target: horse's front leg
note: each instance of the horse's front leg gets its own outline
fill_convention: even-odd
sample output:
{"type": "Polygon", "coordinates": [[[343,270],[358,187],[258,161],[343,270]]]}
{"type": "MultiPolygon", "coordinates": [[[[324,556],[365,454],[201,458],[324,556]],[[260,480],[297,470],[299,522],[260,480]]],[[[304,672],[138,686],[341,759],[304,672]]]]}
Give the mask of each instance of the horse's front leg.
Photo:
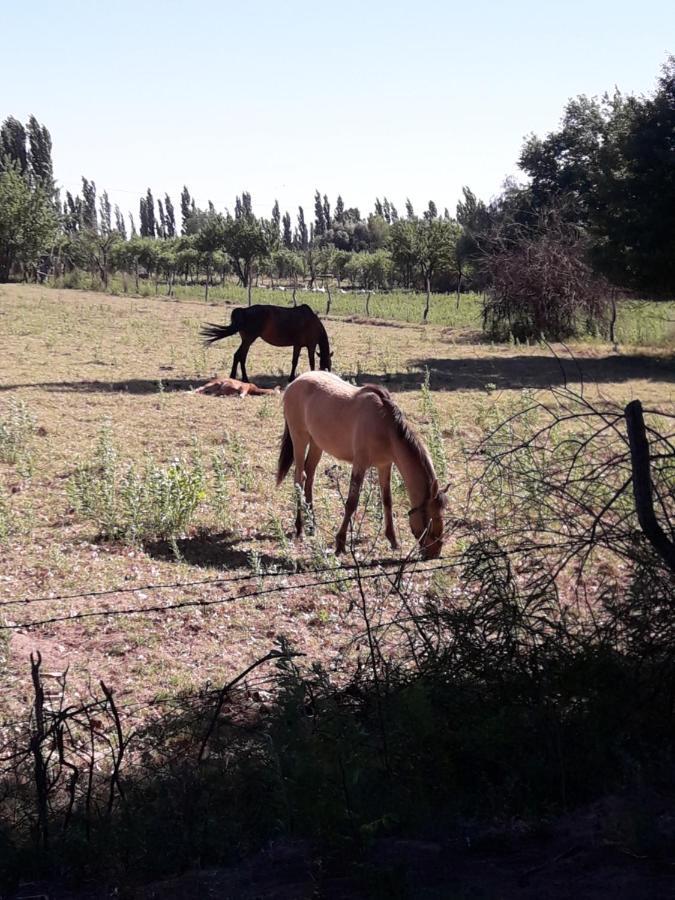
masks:
{"type": "Polygon", "coordinates": [[[307,349],[309,362],[311,371],[315,371],[315,348],[308,346],[307,349]]]}
{"type": "Polygon", "coordinates": [[[297,436],[293,438],[294,461],[295,468],[294,475],[294,480],[296,495],[296,535],[299,539],[303,533],[302,502],[302,491],[305,484],[305,457],[308,441],[306,437],[302,442],[297,436]]]}
{"type": "Polygon", "coordinates": [[[312,524],[315,524],[314,519],[313,496],[313,487],[316,468],[321,458],[323,451],[317,444],[310,440],[310,444],[309,451],[306,458],[304,470],[305,472],[305,502],[308,510],[312,517],[312,524]]]}
{"type": "Polygon", "coordinates": [[[343,521],[336,537],[336,554],[344,552],[346,544],[346,535],[353,515],[357,508],[361,489],[365,474],[365,469],[354,466],[351,473],[350,486],[347,500],[345,506],[345,511],[343,521]]]}
{"type": "Polygon", "coordinates": [[[398,549],[398,543],[394,526],[392,507],[391,478],[391,464],[389,464],[378,467],[378,472],[385,522],[385,534],[393,550],[398,549]]]}
{"type": "Polygon", "coordinates": [[[289,378],[289,383],[295,379],[296,375],[296,369],[298,364],[300,352],[300,347],[296,345],[293,348],[292,363],[292,367],[291,372],[289,378]]]}
{"type": "Polygon", "coordinates": [[[240,356],[243,345],[243,342],[235,353],[233,358],[233,362],[231,370],[230,378],[236,379],[237,375],[237,370],[240,359],[240,356]]]}

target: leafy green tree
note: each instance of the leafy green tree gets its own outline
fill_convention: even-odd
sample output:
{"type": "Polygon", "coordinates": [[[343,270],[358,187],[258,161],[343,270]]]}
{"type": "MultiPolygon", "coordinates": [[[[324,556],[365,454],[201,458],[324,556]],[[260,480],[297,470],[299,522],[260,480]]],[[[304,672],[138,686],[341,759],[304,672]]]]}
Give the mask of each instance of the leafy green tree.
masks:
{"type": "Polygon", "coordinates": [[[280,211],[279,204],[276,199],[272,211],[272,218],[271,220],[273,227],[276,231],[277,237],[280,237],[281,221],[281,216],[280,211]]]}
{"type": "Polygon", "coordinates": [[[63,229],[66,234],[72,234],[76,232],[80,229],[82,222],[82,205],[80,196],[73,198],[71,193],[67,190],[63,211],[63,229]]]}
{"type": "MultiPolygon", "coordinates": [[[[483,288],[486,286],[484,266],[491,243],[491,233],[493,226],[493,218],[485,203],[477,197],[469,187],[462,187],[463,199],[459,200],[456,207],[456,217],[461,229],[456,248],[456,258],[461,280],[469,273],[475,287],[483,288]]],[[[458,291],[462,287],[458,284],[458,291]]]]}
{"type": "Polygon", "coordinates": [[[244,215],[239,218],[229,218],[224,221],[224,248],[231,260],[234,269],[240,280],[242,285],[248,287],[248,298],[250,306],[251,300],[252,276],[254,263],[268,256],[270,252],[270,232],[252,216],[244,215]]]}
{"type": "Polygon", "coordinates": [[[331,209],[330,204],[328,198],[326,194],[324,194],[323,199],[323,212],[326,231],[328,231],[332,228],[331,209]]]}
{"type": "Polygon", "coordinates": [[[145,236],[153,238],[156,236],[156,231],[155,208],[154,199],[150,188],[148,188],[146,195],[146,234],[145,236]]]}
{"type": "Polygon", "coordinates": [[[423,321],[427,322],[430,306],[431,283],[434,277],[440,270],[452,268],[455,264],[455,254],[459,230],[456,223],[436,218],[421,220],[417,219],[398,222],[391,227],[391,239],[392,257],[396,265],[409,276],[416,269],[421,275],[426,293],[426,301],[423,321]]]}
{"type": "Polygon", "coordinates": [[[326,231],[326,224],[323,204],[320,193],[316,189],[315,196],[315,212],[314,235],[318,237],[322,236],[326,231]]]}
{"type": "Polygon", "coordinates": [[[10,115],[0,127],[0,173],[7,167],[12,167],[22,175],[26,174],[28,167],[28,156],[26,144],[26,132],[23,124],[10,115]]]}
{"type": "Polygon", "coordinates": [[[287,250],[291,250],[293,246],[293,240],[290,214],[287,211],[284,215],[282,220],[283,224],[283,234],[282,241],[284,246],[287,250]]]}
{"type": "Polygon", "coordinates": [[[89,230],[82,233],[80,240],[87,256],[91,269],[100,279],[105,289],[107,290],[111,271],[111,262],[114,256],[114,247],[123,240],[117,231],[110,229],[104,231],[102,227],[100,232],[89,230]]]}
{"type": "Polygon", "coordinates": [[[413,284],[418,255],[417,240],[417,229],[414,221],[408,220],[400,220],[392,226],[390,234],[390,242],[392,258],[399,272],[399,276],[405,287],[411,287],[413,284]]]}
{"type": "Polygon", "coordinates": [[[438,218],[438,213],[436,205],[431,199],[429,202],[427,211],[424,212],[424,218],[427,220],[432,220],[438,218]]]}
{"type": "Polygon", "coordinates": [[[114,213],[115,211],[115,230],[121,235],[124,240],[126,239],[126,229],[123,215],[120,210],[119,206],[116,203],[114,213]]]}
{"type": "Polygon", "coordinates": [[[427,321],[430,305],[431,282],[435,274],[444,267],[451,268],[455,260],[455,252],[458,235],[458,230],[455,223],[436,218],[416,223],[417,233],[416,245],[417,249],[417,262],[425,283],[426,293],[426,302],[424,312],[424,321],[427,321]]]}
{"type": "Polygon", "coordinates": [[[172,238],[177,235],[176,226],[175,212],[173,204],[169,195],[165,193],[166,228],[166,234],[167,238],[172,238]]]}
{"type": "Polygon", "coordinates": [[[187,223],[190,217],[192,209],[191,204],[191,198],[187,186],[184,186],[181,195],[181,204],[182,226],[182,234],[187,234],[187,223]]]}
{"type": "Polygon", "coordinates": [[[363,261],[364,253],[350,253],[349,258],[344,267],[344,276],[347,277],[353,286],[361,286],[363,279],[363,261]]]}
{"type": "Polygon", "coordinates": [[[93,231],[98,231],[98,223],[96,201],[96,186],[94,182],[82,177],[82,195],[81,224],[83,228],[93,231]]]}
{"type": "Polygon", "coordinates": [[[159,197],[157,203],[159,223],[156,226],[157,237],[161,239],[166,239],[166,219],[162,201],[159,197]]]}
{"type": "Polygon", "coordinates": [[[237,196],[235,200],[235,218],[238,219],[244,218],[249,219],[253,219],[252,201],[250,192],[243,191],[241,197],[237,196]]]}
{"type": "Polygon", "coordinates": [[[529,136],[518,162],[531,179],[528,188],[532,210],[530,218],[534,221],[540,211],[554,207],[563,211],[565,220],[586,229],[591,237],[590,255],[597,268],[618,283],[638,289],[667,293],[675,291],[675,173],[673,141],[675,130],[675,56],[666,62],[654,93],[646,97],[623,96],[617,91],[600,99],[581,96],[570,100],[565,108],[560,128],[543,138],[529,136]]]}
{"type": "MultiPolygon", "coordinates": [[[[206,220],[194,238],[194,247],[203,256],[206,266],[205,301],[207,301],[213,263],[213,257],[216,252],[226,247],[227,236],[227,223],[221,214],[207,215],[206,220]]],[[[236,220],[244,223],[245,220],[236,220]]]]}
{"type": "Polygon", "coordinates": [[[167,295],[171,296],[173,292],[173,287],[176,274],[178,259],[178,240],[175,238],[167,238],[161,242],[158,248],[157,267],[157,273],[165,278],[167,285],[167,295]]]}
{"type": "Polygon", "coordinates": [[[346,273],[346,267],[351,257],[350,253],[344,250],[336,249],[333,253],[332,266],[333,264],[333,273],[337,281],[339,287],[346,273]]]}
{"type": "Polygon", "coordinates": [[[375,205],[375,215],[381,218],[384,218],[384,213],[383,206],[379,198],[376,198],[375,205]]]}
{"type": "Polygon", "coordinates": [[[338,195],[335,208],[335,213],[334,220],[341,225],[344,221],[344,213],[345,209],[343,199],[341,195],[338,195]]]}
{"type": "Polygon", "coordinates": [[[368,220],[369,248],[373,250],[384,248],[388,244],[389,238],[390,227],[384,218],[380,216],[371,215],[368,220]]]}
{"type": "Polygon", "coordinates": [[[413,206],[409,198],[406,201],[406,214],[408,220],[412,220],[416,219],[413,206]]]}
{"type": "Polygon", "coordinates": [[[15,264],[21,265],[26,273],[31,270],[36,271],[40,256],[47,252],[56,236],[58,223],[50,192],[40,185],[31,187],[22,175],[19,163],[8,164],[0,174],[0,282],[8,280],[15,264]]]}
{"type": "Polygon", "coordinates": [[[631,98],[617,105],[610,122],[610,137],[604,141],[599,154],[599,166],[601,172],[589,218],[594,239],[591,254],[598,268],[616,282],[638,289],[669,295],[675,294],[675,57],[671,57],[664,67],[654,95],[633,103],[631,98]]]}
{"type": "Polygon", "coordinates": [[[139,201],[139,210],[140,232],[141,237],[145,237],[148,235],[147,212],[147,202],[145,197],[141,197],[139,201]]]}
{"type": "Polygon", "coordinates": [[[299,205],[298,209],[297,226],[294,244],[295,247],[304,251],[308,249],[309,245],[308,230],[305,220],[303,207],[299,205]]]}
{"type": "Polygon", "coordinates": [[[279,279],[287,279],[297,283],[297,278],[304,274],[304,260],[301,254],[288,250],[285,246],[273,252],[271,260],[273,270],[279,279]]]}
{"type": "Polygon", "coordinates": [[[195,237],[184,235],[178,240],[176,252],[177,264],[177,272],[182,274],[185,282],[189,279],[191,271],[198,271],[199,259],[200,255],[194,246],[195,237]]]}
{"type": "Polygon", "coordinates": [[[38,122],[32,114],[29,119],[27,130],[30,153],[30,167],[32,175],[36,182],[42,186],[48,194],[53,196],[55,192],[52,157],[52,142],[50,134],[47,128],[38,122]]]}
{"type": "Polygon", "coordinates": [[[101,234],[108,235],[112,232],[112,213],[110,201],[107,193],[105,190],[101,196],[99,202],[100,226],[101,234]]]}
{"type": "Polygon", "coordinates": [[[380,249],[372,253],[367,253],[361,254],[362,258],[361,270],[364,287],[368,289],[383,289],[389,286],[393,273],[393,263],[391,253],[385,249],[380,249]]]}

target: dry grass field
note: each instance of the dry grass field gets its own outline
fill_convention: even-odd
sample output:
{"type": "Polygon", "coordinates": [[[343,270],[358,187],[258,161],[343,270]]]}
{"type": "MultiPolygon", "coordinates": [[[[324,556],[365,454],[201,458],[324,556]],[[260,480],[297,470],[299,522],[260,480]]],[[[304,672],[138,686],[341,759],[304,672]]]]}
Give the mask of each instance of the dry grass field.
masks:
{"type": "MultiPolygon", "coordinates": [[[[0,722],[29,701],[29,651],[40,649],[49,672],[69,671],[69,684],[82,691],[102,677],[131,702],[200,688],[207,681],[220,684],[267,651],[280,633],[309,656],[336,664],[357,653],[363,637],[363,620],[352,607],[353,587],[340,583],[331,549],[340,514],[339,484],[347,486],[346,470],[324,456],[316,482],[317,531],[300,545],[292,537],[293,493],[290,481],[277,491],[273,480],[283,419],[279,398],[222,398],[196,395],[192,390],[217,373],[228,374],[236,339],[203,350],[198,335],[200,323],[230,318],[224,303],[122,297],[21,285],[0,286],[0,423],[21,415],[32,423],[14,460],[0,463],[0,552],[0,624],[7,626],[101,610],[112,613],[51,623],[40,628],[14,627],[0,632],[0,693],[0,722]],[[73,507],[72,476],[93,454],[104,429],[117,450],[122,468],[132,460],[139,471],[180,458],[203,474],[204,488],[193,521],[176,541],[102,541],[96,525],[73,507]],[[246,575],[240,582],[149,589],[145,586],[230,578],[246,575]],[[194,605],[143,613],[145,606],[166,607],[185,601],[194,605]],[[125,589],[71,600],[63,595],[125,589]],[[140,610],[136,615],[113,615],[128,607],[140,610]],[[13,603],[24,598],[41,598],[37,603],[13,603]]],[[[334,352],[334,371],[356,382],[386,384],[415,426],[447,461],[451,519],[463,516],[468,483],[467,450],[516,403],[523,390],[542,392],[564,381],[563,370],[548,348],[481,345],[470,329],[330,318],[326,324],[334,352]],[[431,400],[419,390],[429,369],[431,400]]],[[[618,353],[606,345],[589,343],[572,347],[590,391],[622,404],[635,397],[672,410],[675,381],[671,344],[656,349],[623,345],[618,353]]],[[[250,378],[263,386],[285,385],[292,351],[257,342],[247,359],[250,378]]],[[[378,499],[373,488],[354,546],[364,558],[393,559],[379,528],[378,499]]],[[[398,486],[394,503],[405,554],[413,547],[405,515],[406,499],[398,486]]],[[[433,576],[416,575],[420,594],[433,576]]],[[[576,378],[576,364],[566,362],[568,378],[576,378]]]]}

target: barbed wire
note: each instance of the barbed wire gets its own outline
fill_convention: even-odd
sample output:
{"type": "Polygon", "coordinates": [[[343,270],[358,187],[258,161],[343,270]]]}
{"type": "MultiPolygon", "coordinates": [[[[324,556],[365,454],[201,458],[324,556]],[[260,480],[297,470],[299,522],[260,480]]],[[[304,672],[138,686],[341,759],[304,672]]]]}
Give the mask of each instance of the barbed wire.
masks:
{"type": "MultiPolygon", "coordinates": [[[[16,598],[0,602],[0,608],[37,603],[72,600],[118,594],[151,591],[163,589],[177,589],[211,585],[218,585],[265,578],[292,577],[369,568],[377,566],[383,568],[385,564],[373,561],[369,562],[364,561],[356,564],[346,564],[342,563],[320,567],[314,567],[305,571],[282,570],[257,573],[253,572],[229,577],[215,577],[191,581],[161,582],[125,587],[117,587],[65,594],[55,594],[16,598]]],[[[411,559],[401,556],[401,560],[387,564],[394,571],[402,566],[411,564],[411,559]]],[[[439,557],[436,561],[449,560],[453,557],[439,557]]]]}
{"type": "MultiPolygon", "coordinates": [[[[395,573],[399,566],[392,570],[361,575],[361,566],[353,566],[358,572],[339,578],[331,578],[309,582],[288,584],[215,599],[185,599],[175,603],[151,606],[131,607],[113,610],[88,610],[68,615],[54,616],[43,619],[7,624],[0,624],[0,631],[14,631],[41,627],[62,622],[70,622],[97,617],[114,617],[171,611],[194,607],[202,608],[249,599],[292,590],[342,584],[357,580],[371,580],[386,577],[395,573]]],[[[416,574],[452,568],[464,565],[462,559],[440,565],[428,566],[423,568],[417,567],[415,571],[416,574]]],[[[327,569],[337,573],[340,569],[327,569]]]]}

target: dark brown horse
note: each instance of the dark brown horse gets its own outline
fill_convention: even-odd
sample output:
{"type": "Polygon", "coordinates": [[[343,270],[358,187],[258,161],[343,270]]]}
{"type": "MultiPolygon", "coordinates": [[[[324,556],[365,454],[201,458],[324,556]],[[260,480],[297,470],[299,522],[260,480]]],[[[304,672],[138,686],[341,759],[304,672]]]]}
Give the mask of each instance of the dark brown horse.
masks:
{"type": "Polygon", "coordinates": [[[201,331],[205,344],[208,345],[239,332],[242,343],[235,353],[230,378],[236,378],[238,367],[240,363],[243,381],[248,381],[245,365],[248,352],[252,343],[259,337],[273,346],[293,346],[293,354],[290,381],[294,379],[301,349],[306,346],[311,370],[315,369],[315,351],[318,344],[321,370],[331,371],[331,355],[327,334],[319,318],[307,304],[292,308],[270,305],[257,305],[233,310],[229,326],[206,324],[201,331]]]}

